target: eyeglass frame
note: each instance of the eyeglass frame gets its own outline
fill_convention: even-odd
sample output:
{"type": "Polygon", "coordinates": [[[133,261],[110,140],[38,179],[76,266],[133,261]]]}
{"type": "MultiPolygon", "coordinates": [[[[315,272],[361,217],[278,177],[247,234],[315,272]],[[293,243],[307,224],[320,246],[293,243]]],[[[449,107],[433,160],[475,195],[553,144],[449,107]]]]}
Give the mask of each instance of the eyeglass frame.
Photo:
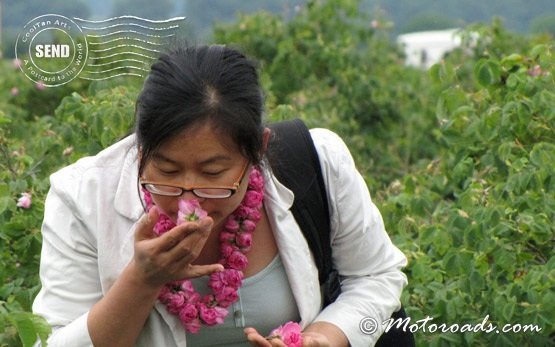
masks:
{"type": "Polygon", "coordinates": [[[158,195],[162,196],[179,197],[183,195],[184,193],[189,192],[193,193],[197,198],[210,199],[223,199],[228,198],[232,196],[236,193],[244,178],[246,174],[249,165],[249,161],[246,161],[241,171],[239,178],[230,186],[210,186],[188,187],[172,184],[165,182],[145,180],[141,177],[139,181],[140,186],[149,192],[158,195]],[[229,190],[230,194],[224,197],[209,197],[200,195],[194,191],[199,189],[224,189],[229,190]],[[181,189],[181,192],[178,194],[161,194],[158,192],[153,192],[147,188],[148,184],[168,187],[181,189]]]}

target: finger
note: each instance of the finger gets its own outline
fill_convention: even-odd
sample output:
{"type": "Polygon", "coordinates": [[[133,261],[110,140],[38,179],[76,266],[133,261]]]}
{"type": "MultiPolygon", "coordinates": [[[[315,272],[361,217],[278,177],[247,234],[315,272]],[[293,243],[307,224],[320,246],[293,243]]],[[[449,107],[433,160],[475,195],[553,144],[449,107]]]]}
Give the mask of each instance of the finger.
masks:
{"type": "MultiPolygon", "coordinates": [[[[193,262],[201,252],[210,234],[212,223],[206,223],[202,224],[196,223],[187,223],[186,228],[187,228],[186,233],[177,234],[167,245],[170,246],[172,241],[174,242],[173,246],[165,249],[169,258],[176,262],[180,262],[184,261],[188,263],[193,262]],[[174,238],[181,237],[178,235],[182,235],[181,239],[177,240],[174,238]],[[174,244],[176,240],[178,244],[174,244]]],[[[169,237],[173,237],[171,234],[169,237]]]]}
{"type": "Polygon", "coordinates": [[[143,215],[137,224],[137,227],[135,233],[135,241],[139,241],[156,238],[156,234],[154,233],[153,229],[159,218],[159,209],[154,205],[148,212],[143,215]]]}
{"type": "Polygon", "coordinates": [[[213,222],[212,218],[208,217],[199,222],[186,222],[178,225],[167,232],[160,236],[160,242],[159,246],[161,251],[167,251],[173,248],[180,242],[189,235],[194,234],[195,232],[200,230],[209,233],[213,222]]]}
{"type": "Polygon", "coordinates": [[[198,228],[194,225],[197,223],[184,223],[186,224],[179,225],[173,228],[160,236],[158,241],[159,251],[164,252],[169,250],[173,248],[186,237],[190,234],[194,233],[198,228]]]}
{"type": "Polygon", "coordinates": [[[255,346],[264,347],[272,347],[272,344],[268,341],[262,336],[253,328],[247,328],[243,330],[246,335],[247,335],[247,339],[251,345],[255,346]]]}
{"type": "Polygon", "coordinates": [[[212,274],[211,273],[224,271],[224,266],[220,264],[196,265],[191,265],[189,264],[183,267],[186,269],[184,271],[183,269],[179,275],[179,279],[183,280],[186,279],[199,277],[212,274]]]}
{"type": "Polygon", "coordinates": [[[279,338],[274,338],[269,341],[270,342],[272,347],[286,347],[285,343],[279,338]]]}

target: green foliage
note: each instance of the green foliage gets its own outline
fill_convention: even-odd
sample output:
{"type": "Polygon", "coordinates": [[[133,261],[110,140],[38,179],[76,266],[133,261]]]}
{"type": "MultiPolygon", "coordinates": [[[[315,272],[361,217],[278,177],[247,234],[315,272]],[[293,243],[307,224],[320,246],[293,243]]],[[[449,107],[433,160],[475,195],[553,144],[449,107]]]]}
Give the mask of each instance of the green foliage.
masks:
{"type": "Polygon", "coordinates": [[[382,187],[395,178],[403,175],[419,158],[432,157],[435,149],[434,138],[425,134],[435,121],[429,100],[430,82],[421,71],[402,66],[403,54],[390,40],[386,21],[380,20],[372,21],[359,11],[359,2],[354,0],[309,1],[291,21],[264,12],[249,16],[242,16],[237,24],[216,27],[215,32],[216,41],[229,43],[239,46],[260,62],[270,118],[275,119],[272,113],[282,105],[288,105],[290,109],[286,116],[280,111],[282,117],[302,117],[311,126],[332,128],[342,135],[357,154],[356,159],[363,172],[372,172],[370,184],[374,187],[382,187]]]}
{"type": "MultiPolygon", "coordinates": [[[[427,72],[403,66],[403,54],[390,39],[390,24],[380,16],[366,17],[356,0],[312,0],[288,19],[265,12],[241,16],[238,23],[216,26],[216,41],[239,46],[260,62],[261,79],[267,94],[267,108],[270,121],[301,116],[312,127],[329,127],[346,140],[371,189],[394,243],[406,254],[410,262],[406,272],[410,282],[401,299],[413,322],[431,315],[434,324],[480,324],[486,317],[500,328],[505,324],[536,324],[543,331],[512,333],[415,333],[418,346],[553,346],[555,285],[555,225],[555,93],[553,48],[547,36],[525,37],[507,31],[500,22],[468,26],[463,33],[463,45],[427,72]]],[[[50,174],[86,155],[93,155],[130,132],[138,83],[128,80],[88,84],[73,82],[62,88],[39,90],[7,61],[0,63],[0,268],[0,346],[27,346],[50,333],[46,321],[30,313],[32,301],[39,288],[38,269],[41,242],[40,229],[50,174]],[[22,192],[33,195],[30,209],[15,207],[22,192]]]]}
{"type": "MultiPolygon", "coordinates": [[[[390,229],[400,232],[394,238],[409,257],[408,277],[411,282],[405,296],[411,318],[428,314],[445,323],[479,323],[487,315],[500,327],[506,323],[535,324],[542,328],[541,334],[482,334],[462,335],[455,345],[541,346],[550,344],[549,334],[555,330],[555,311],[551,300],[555,297],[555,260],[553,252],[555,244],[555,150],[555,85],[552,73],[555,62],[551,46],[539,45],[525,55],[514,54],[500,58],[481,58],[475,63],[472,81],[465,88],[458,83],[457,75],[439,72],[455,70],[449,61],[431,69],[437,83],[447,86],[441,93],[437,105],[437,115],[439,119],[441,148],[439,156],[426,167],[397,181],[385,192],[387,196],[382,211],[390,229]]],[[[454,337],[448,334],[422,335],[426,345],[442,345],[454,337]]]]}
{"type": "Polygon", "coordinates": [[[98,85],[90,86],[88,93],[96,95],[92,99],[74,90],[85,85],[80,82],[66,88],[39,90],[7,61],[1,64],[0,125],[0,324],[0,346],[32,346],[37,338],[45,339],[50,332],[50,327],[43,319],[30,313],[33,299],[40,287],[38,269],[41,245],[40,228],[44,211],[44,202],[49,186],[48,175],[83,156],[95,154],[129,132],[133,119],[134,102],[139,89],[133,88],[115,87],[97,90],[98,85]],[[29,209],[17,207],[16,202],[23,192],[31,195],[32,203],[29,209]],[[55,98],[60,105],[55,109],[50,107],[50,102],[40,106],[40,101],[55,98]],[[73,93],[60,101],[65,93],[73,93]],[[12,93],[12,88],[17,88],[18,93],[12,93]],[[26,104],[32,107],[23,108],[26,104]]]}

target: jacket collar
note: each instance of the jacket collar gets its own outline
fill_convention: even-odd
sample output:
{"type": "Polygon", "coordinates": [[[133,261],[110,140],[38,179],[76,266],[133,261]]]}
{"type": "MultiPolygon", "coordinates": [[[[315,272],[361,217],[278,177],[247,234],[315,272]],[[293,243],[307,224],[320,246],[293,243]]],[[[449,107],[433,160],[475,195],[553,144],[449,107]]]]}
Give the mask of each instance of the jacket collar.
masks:
{"type": "Polygon", "coordinates": [[[266,209],[279,251],[300,315],[303,328],[312,322],[320,310],[321,304],[321,295],[318,277],[318,272],[307,242],[290,209],[294,200],[294,193],[279,182],[273,174],[265,170],[265,201],[266,209]]]}
{"type": "Polygon", "coordinates": [[[141,202],[142,198],[142,192],[139,194],[138,183],[138,154],[135,135],[133,134],[124,139],[129,148],[125,157],[116,192],[114,201],[115,209],[118,213],[127,218],[134,221],[138,220],[144,212],[141,202]]]}

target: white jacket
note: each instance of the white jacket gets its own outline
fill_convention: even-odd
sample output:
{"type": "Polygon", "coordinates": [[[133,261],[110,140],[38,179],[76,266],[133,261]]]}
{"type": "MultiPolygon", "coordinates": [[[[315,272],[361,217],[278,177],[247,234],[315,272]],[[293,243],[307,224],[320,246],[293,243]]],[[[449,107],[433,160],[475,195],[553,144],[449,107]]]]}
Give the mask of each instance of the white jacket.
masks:
{"type": "MultiPolygon", "coordinates": [[[[45,317],[55,330],[49,339],[49,346],[92,346],[86,323],[89,310],[107,292],[133,255],[133,239],[136,222],[143,213],[137,186],[137,155],[134,136],[130,136],[92,157],[87,157],[51,175],[51,188],[46,200],[42,230],[43,242],[40,271],[42,288],[33,304],[33,311],[45,317]]],[[[366,316],[383,323],[400,305],[400,294],[407,281],[401,270],[406,264],[406,258],[391,242],[385,230],[381,216],[371,199],[364,181],[356,169],[352,157],[342,140],[333,132],[322,129],[312,129],[311,133],[317,149],[327,189],[331,217],[333,261],[342,278],[342,293],[336,301],[321,312],[321,298],[317,270],[306,241],[289,209],[294,201],[293,193],[266,171],[265,204],[279,250],[299,311],[302,327],[316,321],[326,321],[335,324],[346,334],[352,346],[359,347],[373,346],[383,329],[383,324],[376,334],[363,334],[358,326],[366,316]]],[[[185,331],[176,317],[168,313],[163,305],[157,302],[139,338],[137,346],[186,346],[185,331]]]]}

